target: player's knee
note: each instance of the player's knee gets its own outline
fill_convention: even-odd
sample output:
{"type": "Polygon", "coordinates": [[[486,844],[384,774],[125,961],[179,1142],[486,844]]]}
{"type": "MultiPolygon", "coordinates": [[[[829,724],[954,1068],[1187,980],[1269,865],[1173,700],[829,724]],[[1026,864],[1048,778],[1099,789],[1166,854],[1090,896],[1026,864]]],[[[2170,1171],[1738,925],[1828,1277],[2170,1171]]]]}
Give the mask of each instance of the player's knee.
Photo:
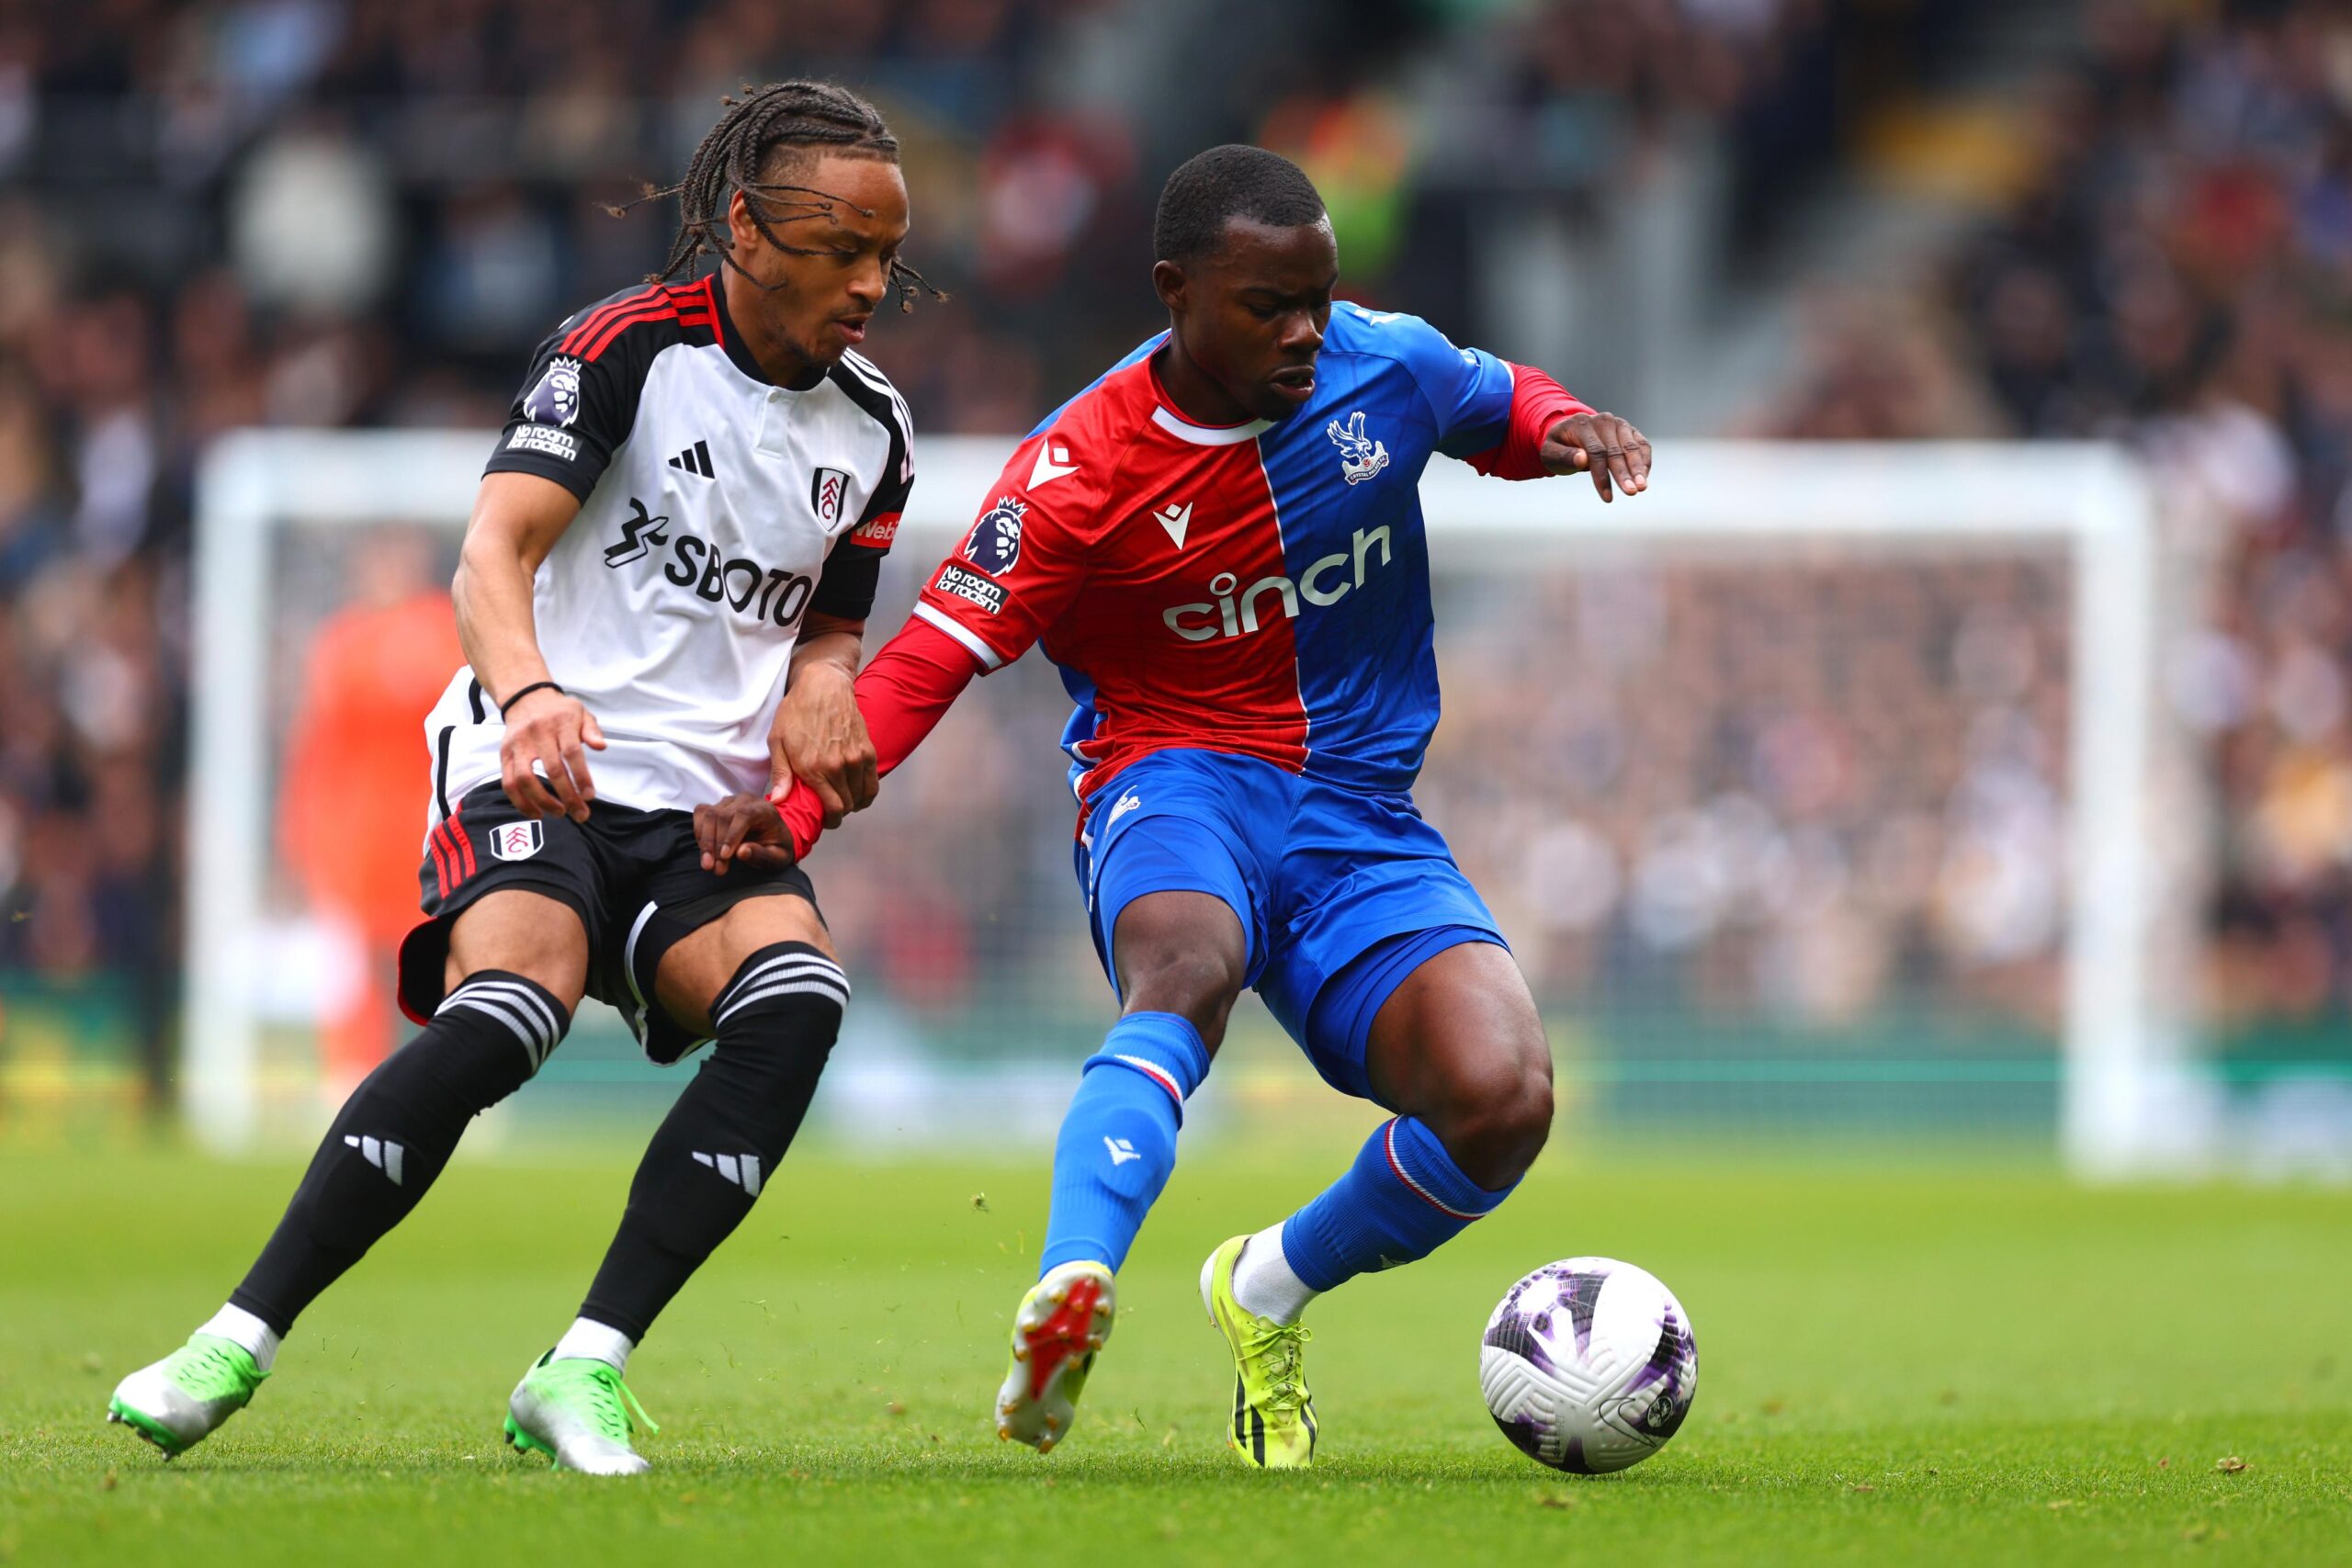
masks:
{"type": "Polygon", "coordinates": [[[523,973],[485,967],[469,974],[440,1001],[434,1021],[445,1027],[428,1030],[387,1059],[383,1066],[402,1083],[431,1080],[474,1102],[473,1110],[486,1109],[537,1073],[569,1032],[573,1008],[548,987],[523,973]]]}
{"type": "Polygon", "coordinates": [[[1507,1188],[1525,1174],[1548,1141],[1555,1107],[1550,1055],[1538,1036],[1533,1042],[1514,1041],[1458,1064],[1441,1079],[1438,1105],[1425,1117],[1464,1173],[1490,1191],[1507,1188]]]}
{"type": "Polygon", "coordinates": [[[744,1091],[755,1098],[803,1105],[838,1038],[849,995],[848,979],[838,964],[809,942],[787,942],[770,944],[747,956],[710,1007],[716,1040],[712,1066],[739,1080],[744,1091]]]}
{"type": "Polygon", "coordinates": [[[447,967],[452,992],[464,977],[490,969],[524,977],[552,994],[568,1012],[576,1009],[584,991],[588,953],[586,932],[576,911],[562,900],[517,887],[488,892],[449,923],[447,967]]]}

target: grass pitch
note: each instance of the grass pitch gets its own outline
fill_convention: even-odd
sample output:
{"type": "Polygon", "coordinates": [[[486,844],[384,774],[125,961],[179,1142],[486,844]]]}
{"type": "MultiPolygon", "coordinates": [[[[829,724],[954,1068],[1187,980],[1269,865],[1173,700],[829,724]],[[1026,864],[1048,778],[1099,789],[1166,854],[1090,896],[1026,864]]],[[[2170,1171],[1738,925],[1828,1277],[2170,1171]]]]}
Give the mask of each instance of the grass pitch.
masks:
{"type": "Polygon", "coordinates": [[[554,1474],[498,1441],[506,1391],[568,1319],[620,1208],[629,1164],[458,1164],[413,1220],[304,1319],[254,1406],[171,1465],[98,1417],[116,1378],[171,1347],[220,1301],[276,1217],[295,1168],[211,1165],[190,1154],[0,1153],[0,1562],[171,1564],[766,1562],[2338,1562],[2352,1560],[2352,1194],[2218,1188],[2086,1191],[2016,1166],[1548,1159],[1512,1202],[1429,1263],[1358,1282],[1316,1305],[1311,1360],[1324,1456],[1309,1474],[1252,1474],[1221,1446],[1230,1377],[1194,1294],[1198,1261],[1223,1236],[1274,1219],[1340,1167],[1345,1148],[1275,1164],[1234,1148],[1192,1148],[1122,1280],[1123,1314],[1068,1445],[1046,1460],[994,1439],[989,1418],[1010,1312],[1032,1274],[1045,1198],[1043,1164],[865,1166],[802,1150],[632,1364],[631,1382],[664,1428],[648,1446],[656,1474],[622,1484],[554,1474]],[[1694,1415],[1663,1455],[1613,1478],[1559,1477],[1529,1463],[1491,1427],[1475,1382],[1478,1330],[1504,1287],[1535,1263],[1584,1251],[1638,1260],[1669,1282],[1693,1314],[1702,1364],[1694,1415]]]}

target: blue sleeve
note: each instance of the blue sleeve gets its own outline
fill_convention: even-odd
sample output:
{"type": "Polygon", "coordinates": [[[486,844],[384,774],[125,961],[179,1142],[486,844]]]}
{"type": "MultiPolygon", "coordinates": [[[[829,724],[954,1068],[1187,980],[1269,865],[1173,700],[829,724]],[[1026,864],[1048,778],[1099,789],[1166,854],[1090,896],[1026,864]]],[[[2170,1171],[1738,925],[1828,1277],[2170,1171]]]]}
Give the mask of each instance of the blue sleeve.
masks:
{"type": "Polygon", "coordinates": [[[1350,335],[1358,337],[1366,349],[1386,352],[1407,368],[1432,412],[1438,433],[1437,449],[1449,457],[1464,457],[1499,446],[1508,434],[1516,382],[1511,366],[1481,349],[1456,347],[1442,333],[1419,317],[1400,312],[1371,311],[1347,301],[1334,308],[1351,317],[1350,335]]]}

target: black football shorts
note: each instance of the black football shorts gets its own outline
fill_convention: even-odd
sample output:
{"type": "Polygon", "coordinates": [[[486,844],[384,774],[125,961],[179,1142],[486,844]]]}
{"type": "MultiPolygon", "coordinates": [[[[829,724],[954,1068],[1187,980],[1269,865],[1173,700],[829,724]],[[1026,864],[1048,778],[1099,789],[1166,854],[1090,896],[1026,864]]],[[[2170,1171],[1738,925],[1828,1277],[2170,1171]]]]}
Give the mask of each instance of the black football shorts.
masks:
{"type": "Polygon", "coordinates": [[[401,942],[398,990],[403,1012],[422,1024],[444,998],[449,928],[455,918],[487,892],[523,888],[558,899],[579,915],[589,940],[588,994],[619,1010],[649,1056],[660,1064],[674,1063],[706,1038],[671,1017],[656,998],[654,977],[662,958],[674,943],[747,898],[790,893],[815,904],[813,886],[801,867],[764,872],[738,865],[723,877],[702,869],[690,811],[649,810],[597,800],[583,825],[558,814],[533,820],[521,816],[495,780],[471,790],[429,834],[420,876],[424,919],[401,942]]]}

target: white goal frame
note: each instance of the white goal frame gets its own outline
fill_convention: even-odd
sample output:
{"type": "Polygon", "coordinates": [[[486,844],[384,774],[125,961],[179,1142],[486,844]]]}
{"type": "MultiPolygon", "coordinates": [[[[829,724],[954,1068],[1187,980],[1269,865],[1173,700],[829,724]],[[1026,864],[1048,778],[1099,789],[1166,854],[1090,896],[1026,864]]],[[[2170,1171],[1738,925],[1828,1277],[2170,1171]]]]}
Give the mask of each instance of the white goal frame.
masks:
{"type": "MultiPolygon", "coordinates": [[[[2168,1168],[2182,1156],[2180,1128],[2163,1124],[2180,1101],[2186,1042],[2153,1007],[2148,942],[2155,887],[2147,837],[2157,640],[2156,517],[2151,486],[2120,449],[2091,444],[1804,444],[1692,441],[1660,444],[1654,491],[1602,507],[1584,487],[1488,482],[1452,461],[1434,462],[1421,487],[1435,554],[1522,566],[1534,558],[1681,550],[1752,552],[1811,538],[1952,554],[2038,542],[2069,551],[2074,586],[2067,843],[2071,850],[2064,1007],[2063,1149],[2074,1170],[2100,1178],[2168,1168]]],[[[492,433],[241,431],[220,438],[205,455],[198,483],[182,1106],[193,1133],[213,1150],[243,1150],[256,1136],[257,964],[268,843],[266,694],[269,619],[262,604],[280,525],[356,525],[403,521],[459,526],[469,513],[492,433]]],[[[929,563],[982,507],[1012,444],[1008,437],[924,440],[900,554],[929,563]]]]}

